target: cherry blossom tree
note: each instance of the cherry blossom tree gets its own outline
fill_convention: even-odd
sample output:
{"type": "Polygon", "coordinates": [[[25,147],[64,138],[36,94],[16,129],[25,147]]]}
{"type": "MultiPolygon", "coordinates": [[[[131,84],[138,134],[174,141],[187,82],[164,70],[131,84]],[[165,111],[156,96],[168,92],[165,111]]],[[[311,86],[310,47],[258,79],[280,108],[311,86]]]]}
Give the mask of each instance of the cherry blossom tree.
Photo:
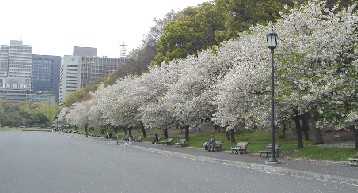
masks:
{"type": "Polygon", "coordinates": [[[92,98],[88,101],[74,104],[66,117],[73,124],[80,126],[87,124],[97,126],[109,124],[115,126],[129,129],[141,127],[145,136],[145,128],[159,128],[166,129],[179,124],[186,129],[186,137],[189,141],[188,130],[189,126],[200,123],[204,120],[210,119],[231,131],[243,125],[247,128],[267,128],[270,121],[271,63],[270,52],[266,44],[266,33],[272,27],[279,33],[279,44],[275,51],[276,105],[276,126],[286,122],[291,119],[295,119],[299,147],[303,147],[302,138],[302,122],[304,127],[308,127],[307,119],[315,120],[310,124],[318,128],[326,123],[334,123],[340,127],[348,121],[356,120],[358,75],[357,58],[357,30],[358,16],[353,6],[343,10],[329,10],[324,8],[324,2],[313,0],[300,7],[292,9],[274,24],[266,26],[259,25],[251,27],[249,31],[239,33],[238,38],[223,43],[218,47],[199,52],[197,56],[189,56],[184,59],[172,61],[167,64],[151,68],[148,73],[134,77],[127,77],[120,79],[112,86],[102,87],[92,94],[92,98]]]}
{"type": "MultiPolygon", "coordinates": [[[[290,14],[286,16],[276,24],[276,28],[280,31],[280,39],[282,46],[278,48],[282,55],[279,56],[278,69],[278,84],[283,85],[279,87],[279,93],[281,93],[281,101],[290,104],[295,120],[298,116],[316,109],[323,117],[327,118],[326,114],[336,114],[327,119],[322,119],[325,121],[338,123],[342,121],[337,120],[346,116],[344,115],[353,107],[348,105],[342,107],[344,103],[349,101],[353,102],[356,95],[356,88],[351,89],[350,81],[357,82],[357,72],[352,65],[352,61],[356,60],[357,56],[353,54],[357,44],[357,35],[356,30],[357,16],[352,13],[354,7],[351,7],[334,14],[334,10],[323,9],[324,5],[321,1],[313,1],[298,9],[292,9],[290,14]]],[[[297,125],[297,133],[300,139],[302,132],[300,129],[299,121],[296,121],[297,125]]],[[[303,147],[303,143],[299,141],[299,147],[303,147]]],[[[357,103],[353,106],[358,107],[357,103]]]]}
{"type": "Polygon", "coordinates": [[[240,38],[235,43],[237,44],[235,50],[224,54],[228,55],[231,54],[231,60],[234,61],[235,65],[227,75],[215,85],[215,89],[216,95],[213,102],[217,107],[217,111],[214,115],[214,119],[219,125],[226,126],[229,130],[233,129],[242,122],[245,122],[247,126],[261,124],[265,124],[269,110],[268,104],[269,106],[268,96],[264,94],[269,90],[269,78],[270,74],[268,50],[265,44],[265,32],[267,28],[260,26],[251,29],[253,33],[241,33],[240,38]]]}
{"type": "Polygon", "coordinates": [[[67,116],[68,120],[71,125],[76,125],[74,126],[85,128],[85,133],[87,138],[88,136],[89,117],[88,109],[89,109],[91,104],[90,101],[86,101],[82,102],[74,103],[70,108],[70,110],[67,116]]]}
{"type": "Polygon", "coordinates": [[[167,129],[174,126],[176,122],[176,120],[173,115],[172,107],[165,103],[163,103],[163,98],[167,91],[169,86],[178,80],[178,70],[179,66],[178,61],[173,61],[168,64],[163,63],[160,67],[154,67],[150,69],[149,73],[145,74],[141,77],[140,91],[140,96],[145,97],[140,107],[140,118],[146,128],[163,128],[166,139],[168,135],[167,129]]]}
{"type": "MultiPolygon", "coordinates": [[[[349,83],[352,79],[356,82],[358,76],[351,76],[357,73],[354,69],[351,61],[356,61],[356,51],[357,36],[355,32],[357,20],[357,16],[352,13],[353,8],[336,13],[332,11],[323,9],[323,4],[317,0],[297,9],[292,9],[290,14],[283,15],[283,19],[275,23],[275,29],[279,32],[280,38],[279,45],[276,50],[276,68],[277,89],[276,87],[277,104],[281,107],[276,118],[277,123],[286,117],[281,114],[290,114],[292,118],[301,115],[313,109],[317,109],[322,115],[325,111],[325,107],[330,106],[330,111],[338,110],[337,105],[352,98],[356,97],[356,89],[344,89],[350,87],[349,83]]],[[[259,95],[271,89],[268,85],[268,76],[267,69],[270,64],[267,47],[265,56],[264,36],[269,27],[258,26],[251,28],[251,32],[242,33],[237,43],[247,52],[240,52],[238,65],[221,81],[217,85],[218,94],[214,102],[218,107],[218,111],[215,115],[215,120],[223,125],[227,124],[233,127],[242,119],[265,125],[269,111],[267,97],[259,95]],[[245,43],[252,41],[252,45],[245,43]]],[[[302,131],[297,128],[297,134],[301,135],[302,131]]],[[[346,111],[336,111],[342,115],[346,111]]],[[[301,143],[299,139],[299,147],[303,147],[301,143]]]]}

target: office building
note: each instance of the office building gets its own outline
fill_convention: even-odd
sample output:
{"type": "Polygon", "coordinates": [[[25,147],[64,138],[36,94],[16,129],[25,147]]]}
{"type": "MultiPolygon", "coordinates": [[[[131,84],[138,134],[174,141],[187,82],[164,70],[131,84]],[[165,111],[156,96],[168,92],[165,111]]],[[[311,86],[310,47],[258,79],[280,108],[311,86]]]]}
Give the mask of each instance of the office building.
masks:
{"type": "Polygon", "coordinates": [[[59,102],[61,105],[64,101],[67,94],[71,92],[75,91],[88,85],[92,81],[99,80],[107,76],[112,72],[116,70],[122,66],[125,62],[124,57],[116,58],[101,57],[97,57],[97,48],[75,46],[74,49],[73,55],[65,55],[62,59],[61,63],[60,78],[60,83],[59,102]]]}
{"type": "Polygon", "coordinates": [[[70,92],[76,91],[77,89],[81,88],[80,79],[81,60],[81,56],[74,56],[66,55],[62,58],[61,63],[60,77],[59,96],[59,104],[61,104],[64,102],[66,95],[70,92]]]}
{"type": "Polygon", "coordinates": [[[123,60],[119,58],[95,57],[91,57],[71,56],[67,55],[62,58],[61,64],[60,79],[60,85],[59,100],[61,105],[64,102],[65,98],[68,93],[72,92],[84,87],[92,81],[101,79],[108,75],[112,72],[116,70],[123,64],[123,60]]]}
{"type": "Polygon", "coordinates": [[[32,64],[32,47],[28,45],[23,45],[22,41],[15,40],[11,40],[9,45],[2,45],[0,49],[0,74],[1,84],[4,88],[4,82],[6,82],[6,78],[16,78],[24,80],[24,82],[21,81],[14,85],[6,85],[10,88],[16,88],[31,89],[32,64]]]}
{"type": "Polygon", "coordinates": [[[73,54],[74,56],[89,57],[97,57],[97,48],[89,47],[84,47],[74,46],[73,54]]]}
{"type": "MultiPolygon", "coordinates": [[[[61,61],[61,57],[59,56],[39,55],[33,54],[32,57],[32,90],[38,93],[41,93],[41,96],[45,95],[42,93],[47,93],[46,96],[51,94],[52,93],[55,97],[56,104],[57,103],[59,103],[59,93],[60,75],[61,61]]],[[[39,97],[42,98],[44,97],[39,97]]]]}

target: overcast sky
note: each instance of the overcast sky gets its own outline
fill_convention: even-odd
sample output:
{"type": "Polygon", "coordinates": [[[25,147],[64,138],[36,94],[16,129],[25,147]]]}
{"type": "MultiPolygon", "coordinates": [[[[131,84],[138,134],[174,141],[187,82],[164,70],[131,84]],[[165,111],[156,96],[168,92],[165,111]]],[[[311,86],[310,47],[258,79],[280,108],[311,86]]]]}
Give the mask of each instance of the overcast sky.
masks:
{"type": "Polygon", "coordinates": [[[98,52],[98,56],[119,57],[120,44],[126,44],[129,51],[139,46],[144,35],[149,31],[150,27],[154,25],[153,20],[155,18],[162,19],[166,14],[172,10],[178,11],[188,6],[193,6],[209,0],[2,0],[0,8],[1,22],[0,45],[9,45],[11,40],[22,40],[25,45],[31,45],[33,49],[33,54],[50,55],[71,55],[73,51],[73,46],[96,47],[98,52]]]}

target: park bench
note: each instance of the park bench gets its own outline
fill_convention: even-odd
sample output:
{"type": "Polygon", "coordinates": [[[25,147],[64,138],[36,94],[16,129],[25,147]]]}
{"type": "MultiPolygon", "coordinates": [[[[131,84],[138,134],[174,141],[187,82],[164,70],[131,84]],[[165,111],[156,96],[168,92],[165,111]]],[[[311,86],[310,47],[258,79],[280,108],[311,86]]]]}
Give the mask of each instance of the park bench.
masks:
{"type": "Polygon", "coordinates": [[[247,145],[250,143],[246,142],[237,142],[236,146],[235,147],[231,147],[232,154],[235,154],[233,153],[238,154],[247,153],[247,145]]]}
{"type": "Polygon", "coordinates": [[[215,151],[222,151],[222,146],[223,142],[221,141],[215,141],[215,146],[214,147],[215,151]]]}
{"type": "MultiPolygon", "coordinates": [[[[259,152],[261,157],[263,157],[264,154],[266,156],[264,157],[269,157],[269,156],[272,152],[272,145],[270,144],[268,144],[265,149],[266,150],[260,151],[259,152]]],[[[279,151],[280,145],[275,145],[275,153],[276,157],[279,157],[279,151]]]]}
{"type": "Polygon", "coordinates": [[[142,137],[139,137],[135,138],[135,141],[138,142],[142,142],[142,137]]]}
{"type": "Polygon", "coordinates": [[[358,158],[348,158],[348,160],[351,166],[358,166],[358,158]]]}
{"type": "Polygon", "coordinates": [[[162,144],[171,145],[173,144],[173,139],[171,138],[169,138],[165,141],[161,141],[162,144]]]}
{"type": "Polygon", "coordinates": [[[184,147],[186,144],[186,140],[185,139],[181,139],[176,143],[174,144],[178,147],[184,147]]]}

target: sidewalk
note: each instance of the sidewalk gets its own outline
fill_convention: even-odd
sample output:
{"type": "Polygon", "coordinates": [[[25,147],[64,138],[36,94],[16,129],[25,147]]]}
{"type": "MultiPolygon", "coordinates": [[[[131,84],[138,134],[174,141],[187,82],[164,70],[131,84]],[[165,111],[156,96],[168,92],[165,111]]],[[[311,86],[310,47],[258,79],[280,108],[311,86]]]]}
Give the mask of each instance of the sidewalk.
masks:
{"type": "MultiPolygon", "coordinates": [[[[311,179],[333,182],[339,182],[358,186],[358,167],[351,166],[345,161],[339,162],[310,160],[289,158],[290,157],[278,157],[277,159],[280,163],[276,165],[266,165],[265,162],[268,158],[261,157],[257,154],[253,153],[245,154],[231,154],[231,152],[208,152],[201,148],[181,147],[177,147],[174,145],[152,144],[149,142],[133,142],[131,148],[135,148],[146,151],[154,152],[167,155],[202,161],[208,161],[232,166],[248,168],[259,171],[282,175],[288,175],[301,177],[311,179]]],[[[103,138],[94,138],[90,137],[86,140],[91,140],[98,141],[109,144],[116,145],[116,141],[103,138]]],[[[85,136],[79,135],[77,137],[86,139],[85,136]]],[[[122,147],[124,143],[121,139],[120,143],[122,147]]],[[[77,135],[76,133],[71,135],[77,135]]]]}

